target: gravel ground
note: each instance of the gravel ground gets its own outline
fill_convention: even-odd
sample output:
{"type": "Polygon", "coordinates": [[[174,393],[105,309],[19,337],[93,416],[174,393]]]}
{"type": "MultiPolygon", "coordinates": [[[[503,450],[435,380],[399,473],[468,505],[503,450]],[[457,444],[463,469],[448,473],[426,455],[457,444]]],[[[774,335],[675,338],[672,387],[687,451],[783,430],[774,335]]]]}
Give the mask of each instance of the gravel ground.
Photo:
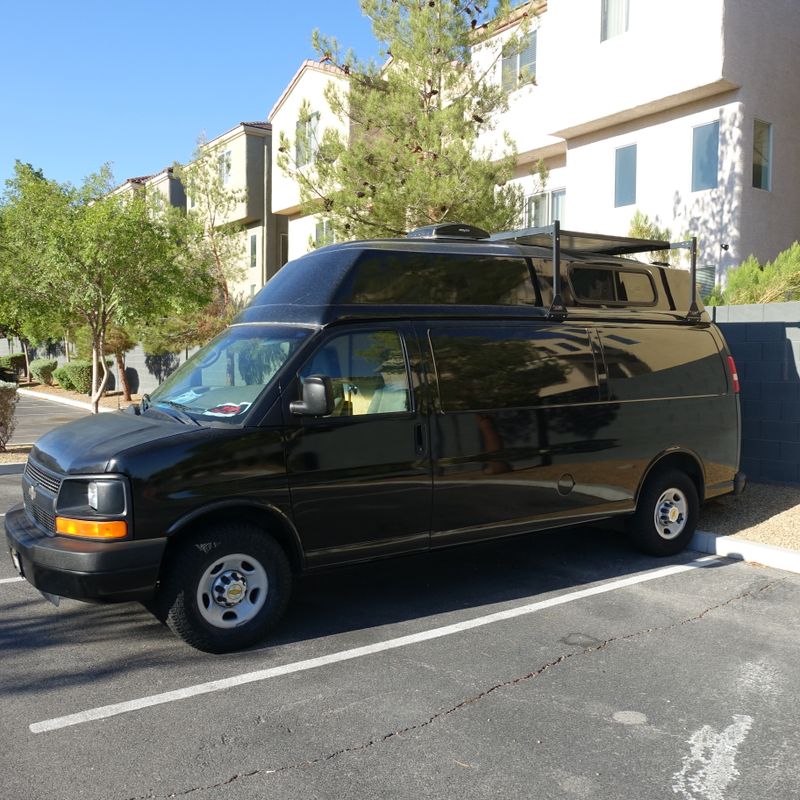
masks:
{"type": "Polygon", "coordinates": [[[728,495],[708,502],[701,511],[698,529],[780,547],[800,550],[800,487],[796,486],[749,483],[741,496],[728,495]]]}
{"type": "Polygon", "coordinates": [[[27,459],[30,448],[29,446],[17,446],[9,445],[5,452],[0,452],[0,464],[24,463],[27,459]]]}

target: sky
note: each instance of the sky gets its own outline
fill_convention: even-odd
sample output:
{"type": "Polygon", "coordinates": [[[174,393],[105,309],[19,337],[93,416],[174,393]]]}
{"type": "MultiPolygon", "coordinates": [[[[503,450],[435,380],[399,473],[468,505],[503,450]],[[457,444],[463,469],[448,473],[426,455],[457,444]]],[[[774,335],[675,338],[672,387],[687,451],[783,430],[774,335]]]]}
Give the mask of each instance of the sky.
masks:
{"type": "Polygon", "coordinates": [[[344,50],[351,46],[360,59],[378,58],[379,48],[372,35],[369,21],[361,13],[357,0],[267,0],[230,4],[193,0],[0,0],[0,187],[12,174],[16,158],[43,170],[46,178],[77,183],[109,161],[118,184],[130,177],[153,174],[177,161],[189,161],[200,134],[213,138],[243,121],[264,120],[304,60],[316,57],[310,41],[313,28],[338,39],[344,50]]]}

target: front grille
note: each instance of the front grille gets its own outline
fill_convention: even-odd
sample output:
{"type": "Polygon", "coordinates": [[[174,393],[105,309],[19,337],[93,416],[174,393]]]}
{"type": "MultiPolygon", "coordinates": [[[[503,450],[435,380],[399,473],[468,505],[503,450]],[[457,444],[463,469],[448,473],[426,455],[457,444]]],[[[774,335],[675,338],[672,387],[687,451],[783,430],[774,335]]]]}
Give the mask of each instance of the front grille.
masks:
{"type": "Polygon", "coordinates": [[[47,531],[53,533],[55,532],[55,515],[47,511],[47,510],[36,504],[32,504],[28,507],[28,511],[32,514],[34,520],[47,531]]]}
{"type": "Polygon", "coordinates": [[[59,492],[62,482],[62,478],[46,471],[29,458],[25,466],[24,475],[28,478],[29,482],[38,486],[42,486],[55,495],[59,492]]]}
{"type": "Polygon", "coordinates": [[[63,481],[62,477],[43,468],[29,458],[24,469],[22,485],[24,505],[27,513],[32,520],[49,534],[55,534],[55,502],[63,481]]]}

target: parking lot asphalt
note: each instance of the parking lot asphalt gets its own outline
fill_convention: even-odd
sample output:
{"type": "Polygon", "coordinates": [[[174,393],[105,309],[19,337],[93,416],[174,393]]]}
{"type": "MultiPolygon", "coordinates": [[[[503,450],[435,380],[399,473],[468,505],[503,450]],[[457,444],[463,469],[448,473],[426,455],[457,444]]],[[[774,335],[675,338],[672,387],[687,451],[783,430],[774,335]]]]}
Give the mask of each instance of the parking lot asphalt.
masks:
{"type": "MultiPolygon", "coordinates": [[[[270,641],[243,653],[214,657],[188,649],[138,605],[90,605],[66,600],[56,609],[15,576],[9,559],[0,560],[0,727],[3,800],[67,798],[323,798],[679,798],[736,800],[800,796],[800,750],[796,709],[800,688],[796,634],[800,576],[690,553],[668,560],[639,556],[608,529],[565,530],[332,571],[299,580],[290,614],[270,641]],[[124,713],[95,712],[127,702],[124,713]]],[[[19,495],[19,476],[0,476],[0,514],[19,495]]]]}
{"type": "Polygon", "coordinates": [[[32,444],[42,435],[48,431],[62,424],[89,415],[89,411],[56,403],[50,400],[42,400],[25,396],[21,396],[18,401],[16,413],[17,426],[8,444],[32,444]]]}

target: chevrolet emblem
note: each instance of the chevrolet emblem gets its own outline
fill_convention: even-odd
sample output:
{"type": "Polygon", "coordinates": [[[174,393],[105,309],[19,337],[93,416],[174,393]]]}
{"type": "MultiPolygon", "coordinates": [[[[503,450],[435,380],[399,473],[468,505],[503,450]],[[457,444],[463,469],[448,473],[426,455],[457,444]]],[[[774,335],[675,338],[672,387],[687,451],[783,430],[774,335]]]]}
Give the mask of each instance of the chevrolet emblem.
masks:
{"type": "Polygon", "coordinates": [[[34,485],[30,485],[28,489],[28,495],[31,501],[34,501],[36,498],[36,489],[34,485]]]}

